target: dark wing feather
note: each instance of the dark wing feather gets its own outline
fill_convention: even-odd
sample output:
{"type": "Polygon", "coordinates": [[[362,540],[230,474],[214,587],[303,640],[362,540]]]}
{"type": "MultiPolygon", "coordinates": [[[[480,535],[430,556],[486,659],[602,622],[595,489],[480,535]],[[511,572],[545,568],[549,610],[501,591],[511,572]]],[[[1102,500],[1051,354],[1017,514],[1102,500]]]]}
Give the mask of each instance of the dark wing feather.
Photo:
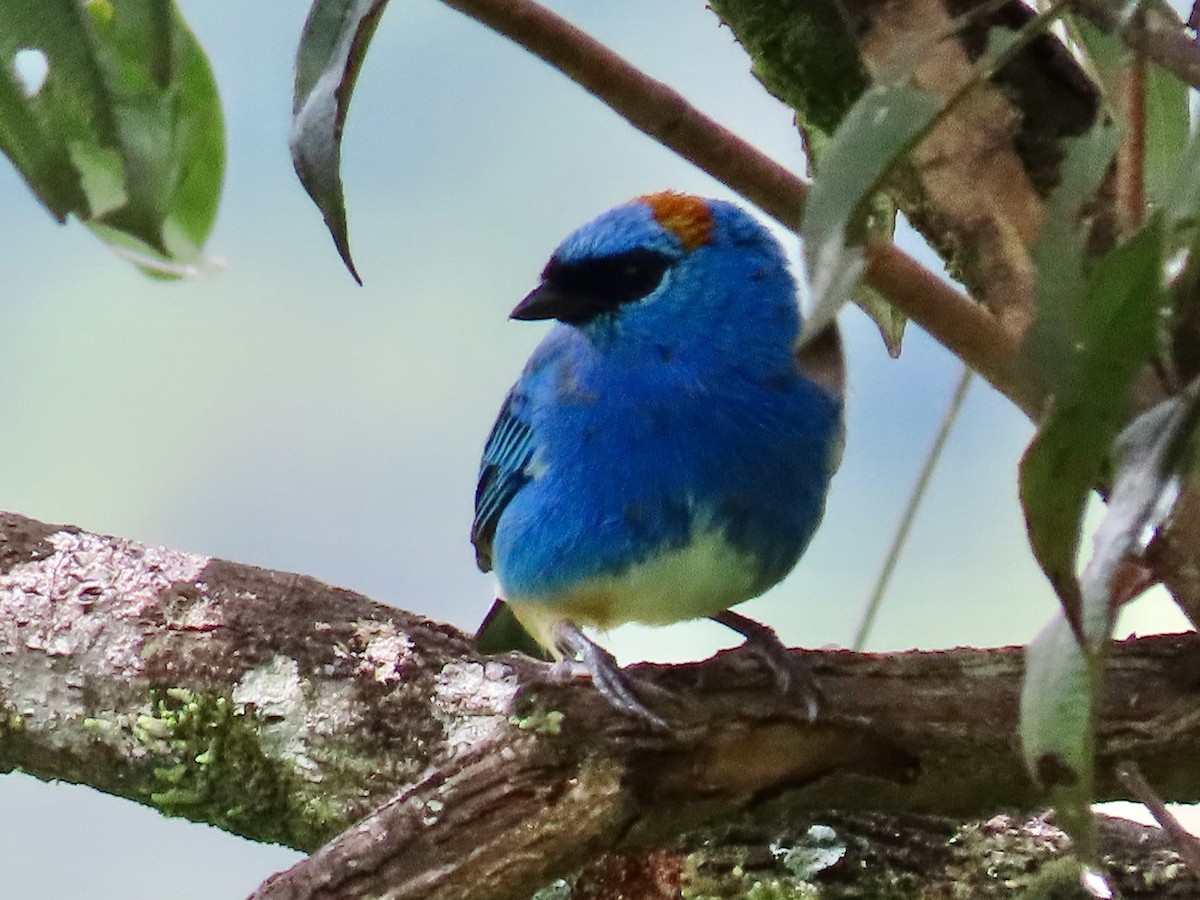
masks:
{"type": "Polygon", "coordinates": [[[515,388],[507,397],[484,448],[475,497],[475,513],[471,534],[471,540],[476,549],[477,564],[482,571],[491,571],[492,543],[500,516],[516,494],[530,479],[527,468],[534,454],[532,431],[526,415],[527,398],[515,388]]]}
{"type": "Polygon", "coordinates": [[[498,654],[516,650],[535,658],[550,659],[549,655],[524,628],[518,620],[509,605],[497,599],[475,635],[477,649],[484,654],[498,654]]]}

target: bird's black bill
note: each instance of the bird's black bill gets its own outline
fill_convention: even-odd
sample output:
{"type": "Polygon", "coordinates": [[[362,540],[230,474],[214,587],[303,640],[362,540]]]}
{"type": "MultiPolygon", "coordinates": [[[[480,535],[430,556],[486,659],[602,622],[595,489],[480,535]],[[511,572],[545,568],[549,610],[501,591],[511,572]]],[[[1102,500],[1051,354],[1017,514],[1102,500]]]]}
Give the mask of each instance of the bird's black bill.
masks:
{"type": "Polygon", "coordinates": [[[585,298],[570,295],[543,284],[528,294],[511,312],[510,318],[520,320],[535,320],[556,319],[581,311],[586,307],[585,298]]]}
{"type": "Polygon", "coordinates": [[[622,305],[645,297],[657,288],[673,260],[666,254],[642,248],[619,254],[571,261],[552,259],[543,272],[541,285],[524,298],[510,314],[512,319],[527,320],[557,319],[570,324],[581,324],[601,314],[614,311],[622,305]]]}

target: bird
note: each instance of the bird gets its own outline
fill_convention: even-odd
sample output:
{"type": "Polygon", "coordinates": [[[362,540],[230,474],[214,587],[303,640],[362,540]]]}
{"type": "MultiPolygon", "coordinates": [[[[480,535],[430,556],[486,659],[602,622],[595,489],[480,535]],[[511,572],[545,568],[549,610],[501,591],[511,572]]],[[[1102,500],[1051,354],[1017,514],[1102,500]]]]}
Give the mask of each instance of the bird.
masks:
{"type": "Polygon", "coordinates": [[[839,464],[844,440],[844,362],[836,323],[801,341],[802,320],[797,285],[782,247],[768,229],[735,203],[666,191],[641,196],[602,214],[570,234],[551,255],[536,287],[511,310],[512,320],[556,320],[508,393],[482,451],[471,534],[479,569],[494,572],[500,595],[476,637],[485,653],[522,646],[585,669],[603,694],[619,709],[660,726],[666,721],[644,704],[610,653],[581,631],[585,626],[604,630],[629,621],[660,625],[706,617],[731,627],[764,655],[786,688],[788,652],[771,629],[731,609],[778,583],[796,564],[822,518],[831,479],[839,464]]]}

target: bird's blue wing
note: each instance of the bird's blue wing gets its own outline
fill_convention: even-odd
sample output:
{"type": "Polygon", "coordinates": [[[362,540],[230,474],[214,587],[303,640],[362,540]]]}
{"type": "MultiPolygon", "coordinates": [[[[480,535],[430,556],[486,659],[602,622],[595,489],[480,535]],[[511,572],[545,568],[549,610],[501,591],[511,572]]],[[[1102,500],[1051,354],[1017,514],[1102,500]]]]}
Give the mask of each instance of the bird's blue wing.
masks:
{"type": "Polygon", "coordinates": [[[484,448],[475,497],[475,513],[471,534],[471,540],[476,549],[477,564],[482,571],[490,571],[492,564],[492,544],[500,516],[516,494],[530,479],[528,468],[535,451],[530,423],[527,416],[527,398],[518,388],[514,388],[507,397],[484,448]]]}

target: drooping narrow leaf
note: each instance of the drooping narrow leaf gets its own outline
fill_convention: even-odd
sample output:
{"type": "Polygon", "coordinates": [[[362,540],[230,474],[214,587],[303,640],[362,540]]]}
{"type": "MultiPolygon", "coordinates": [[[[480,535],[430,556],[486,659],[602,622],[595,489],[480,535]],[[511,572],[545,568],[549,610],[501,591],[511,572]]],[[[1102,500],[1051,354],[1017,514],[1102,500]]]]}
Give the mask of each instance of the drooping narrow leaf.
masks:
{"type": "Polygon", "coordinates": [[[1067,151],[1061,166],[1061,180],[1048,199],[1041,236],[1034,252],[1038,277],[1035,315],[1023,351],[1034,370],[1048,385],[1057,386],[1069,381],[1076,361],[1075,336],[1089,262],[1087,230],[1084,226],[1084,210],[1100,188],[1115,155],[1119,138],[1118,129],[1103,115],[1087,133],[1066,143],[1067,151]]]}
{"type": "Polygon", "coordinates": [[[1090,274],[1075,311],[1074,330],[1062,364],[1068,375],[1056,393],[1054,406],[1021,462],[1020,493],[1031,545],[1038,562],[1056,590],[1069,620],[1081,628],[1082,598],[1074,571],[1086,498],[1103,474],[1114,439],[1128,417],[1128,385],[1155,350],[1156,328],[1163,307],[1161,217],[1156,217],[1138,234],[1099,261],[1090,274]]]}
{"type": "Polygon", "coordinates": [[[808,334],[818,334],[850,298],[865,268],[864,248],[846,239],[854,221],[862,215],[864,199],[869,198],[894,162],[925,132],[942,108],[944,99],[903,81],[873,86],[862,95],[842,121],[823,155],[820,172],[807,201],[802,229],[805,265],[812,294],[812,309],[805,327],[808,334]]]}
{"type": "Polygon", "coordinates": [[[361,281],[351,257],[340,168],[340,141],[354,86],[370,41],[387,0],[316,0],[310,10],[297,51],[293,106],[292,132],[289,142],[295,169],[307,192],[321,211],[339,254],[356,281],[361,281]]]}
{"type": "Polygon", "coordinates": [[[69,0],[0,0],[0,146],[48,210],[60,221],[74,214],[121,254],[131,258],[151,274],[170,276],[186,273],[198,261],[216,215],[224,168],[224,130],[215,86],[206,56],[173,5],[162,0],[97,0],[83,4],[69,0]],[[44,78],[23,80],[20,69],[31,62],[43,66],[44,78]]]}
{"type": "Polygon", "coordinates": [[[1153,203],[1162,204],[1168,196],[1173,175],[1180,157],[1188,143],[1190,122],[1189,88],[1175,76],[1156,66],[1147,66],[1147,115],[1146,166],[1147,194],[1153,203]]]}
{"type": "MultiPolygon", "coordinates": [[[[834,130],[871,82],[860,59],[852,29],[843,11],[828,3],[796,4],[784,15],[767,5],[714,0],[708,4],[744,47],[753,63],[754,76],[771,92],[795,112],[797,126],[801,132],[811,174],[818,176],[834,130]],[[777,64],[781,58],[788,60],[786,65],[777,64]]],[[[860,285],[852,299],[876,324],[891,356],[899,356],[906,318],[878,292],[867,285],[860,285]]],[[[872,219],[880,235],[890,241],[895,220],[895,207],[886,197],[876,195],[872,219]]]]}
{"type": "MultiPolygon", "coordinates": [[[[1160,205],[1166,220],[1165,224],[1168,230],[1176,233],[1190,228],[1194,232],[1200,228],[1200,133],[1190,135],[1189,142],[1174,162],[1164,183],[1164,190],[1160,205]]],[[[1192,236],[1188,234],[1176,235],[1178,244],[1192,244],[1192,236]]]]}
{"type": "MultiPolygon", "coordinates": [[[[853,292],[852,299],[875,324],[890,356],[897,359],[900,355],[907,317],[877,290],[863,281],[853,292]]],[[[894,238],[897,216],[896,204],[883,193],[877,193],[869,201],[869,211],[866,217],[864,244],[874,240],[889,242],[894,238]]]]}
{"type": "Polygon", "coordinates": [[[1157,331],[1166,314],[1163,261],[1178,243],[1191,243],[1196,222],[1195,160],[1188,154],[1161,165],[1164,192],[1156,212],[1139,233],[1088,270],[1085,228],[1072,229],[1108,169],[1112,140],[1094,133],[1074,146],[1058,196],[1052,197],[1044,233],[1054,235],[1039,246],[1039,305],[1029,357],[1055,391],[1055,404],[1021,465],[1021,494],[1034,553],[1058,591],[1064,610],[1029,647],[1021,705],[1022,742],[1028,767],[1049,790],[1059,821],[1072,836],[1085,861],[1095,863],[1095,837],[1090,805],[1093,795],[1095,710],[1116,610],[1128,562],[1169,509],[1196,425],[1198,384],[1136,418],[1114,437],[1128,419],[1128,393],[1134,377],[1157,352],[1157,331]],[[1078,581],[1074,574],[1083,511],[1089,491],[1101,481],[1112,465],[1107,512],[1094,536],[1094,552],[1078,581]]]}
{"type": "Polygon", "coordinates": [[[1090,807],[1093,798],[1095,708],[1114,619],[1113,592],[1121,566],[1140,546],[1147,529],[1153,529],[1167,514],[1175,496],[1174,486],[1188,461],[1187,447],[1200,419],[1200,384],[1197,380],[1181,395],[1163,402],[1135,419],[1118,437],[1116,472],[1106,514],[1095,534],[1093,555],[1081,577],[1083,605],[1082,629],[1087,641],[1081,645],[1061,609],[1027,649],[1020,718],[1022,746],[1028,769],[1049,791],[1060,825],[1071,835],[1082,860],[1095,861],[1095,833],[1090,807]]]}

